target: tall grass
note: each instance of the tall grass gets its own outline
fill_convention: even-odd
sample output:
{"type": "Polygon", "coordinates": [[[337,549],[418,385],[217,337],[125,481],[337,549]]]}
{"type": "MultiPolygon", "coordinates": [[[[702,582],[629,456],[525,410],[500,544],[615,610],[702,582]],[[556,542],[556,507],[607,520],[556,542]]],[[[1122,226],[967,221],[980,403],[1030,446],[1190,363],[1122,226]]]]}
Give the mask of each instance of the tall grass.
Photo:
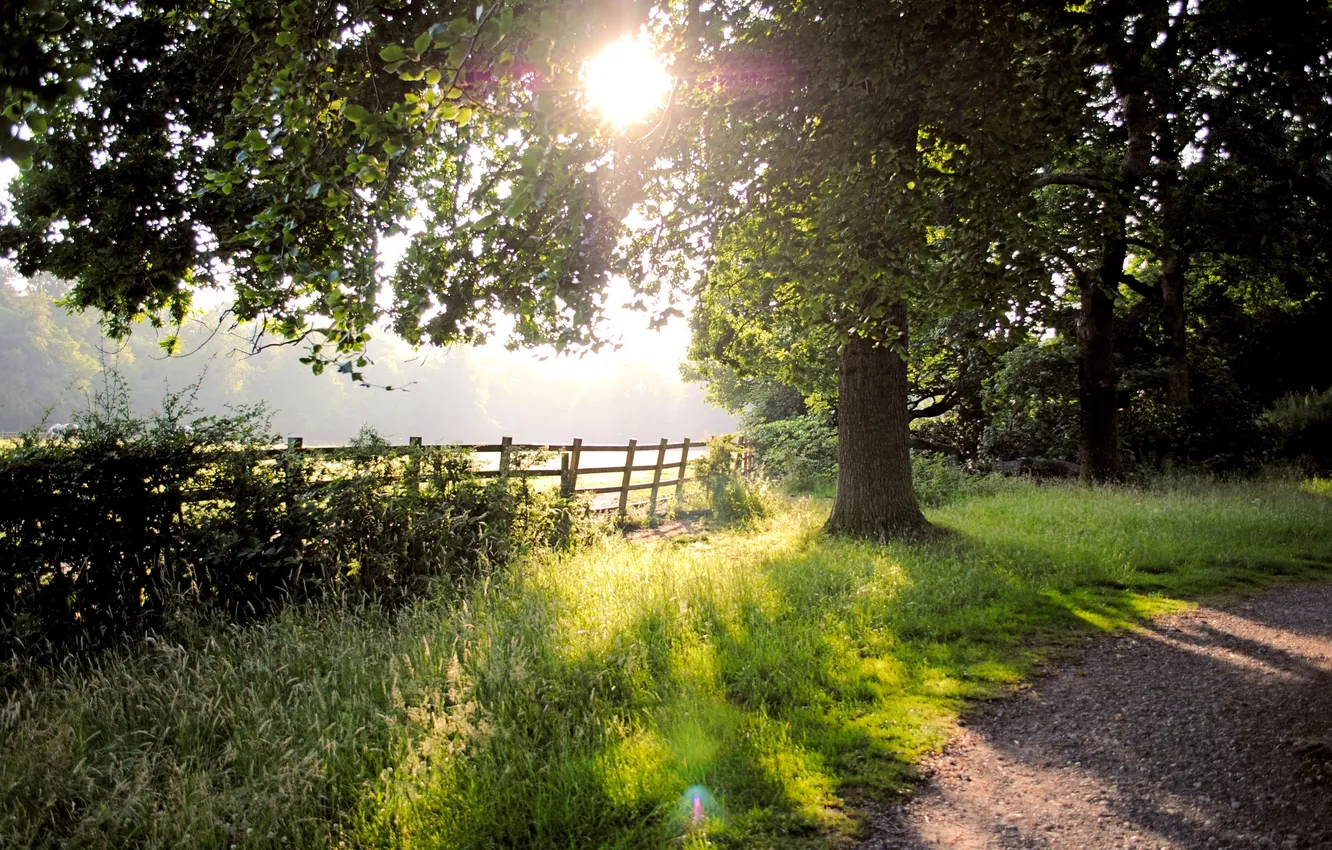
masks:
{"type": "Polygon", "coordinates": [[[143,645],[92,667],[42,676],[5,697],[0,729],[0,846],[241,846],[494,847],[823,846],[857,829],[848,799],[907,791],[919,756],[939,744],[965,700],[1005,692],[1043,658],[1040,642],[1080,629],[1119,627],[1195,595],[1323,575],[1332,558],[1332,504],[1324,489],[1274,483],[1253,486],[1184,484],[1153,491],[1021,486],[930,513],[947,534],[932,544],[878,546],[823,538],[824,503],[800,500],[746,529],[650,545],[606,538],[578,552],[531,557],[459,598],[443,593],[395,615],[300,608],[249,632],[201,632],[180,646],[143,645]]]}

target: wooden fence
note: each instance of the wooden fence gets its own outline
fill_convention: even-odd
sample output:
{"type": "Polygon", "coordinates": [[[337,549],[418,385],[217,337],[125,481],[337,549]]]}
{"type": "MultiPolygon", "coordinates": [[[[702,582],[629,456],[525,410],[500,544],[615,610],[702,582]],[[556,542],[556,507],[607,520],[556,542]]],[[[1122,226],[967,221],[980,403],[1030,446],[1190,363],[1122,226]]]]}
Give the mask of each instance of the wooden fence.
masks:
{"type": "MultiPolygon", "coordinates": [[[[655,445],[629,440],[627,444],[593,444],[576,437],[570,444],[516,444],[507,436],[498,444],[424,444],[420,437],[410,437],[408,445],[387,447],[389,451],[449,450],[460,449],[475,455],[498,455],[494,468],[477,470],[472,474],[479,478],[560,478],[560,493],[565,496],[619,494],[615,506],[591,507],[596,512],[615,512],[622,521],[629,507],[647,506],[650,520],[654,517],[659,500],[672,491],[677,504],[682,500],[684,484],[695,479],[688,476],[689,452],[707,444],[688,438],[673,443],[664,437],[655,445]],[[553,452],[559,455],[559,468],[526,468],[513,466],[514,455],[528,452],[553,452]],[[579,476],[620,474],[620,482],[615,485],[579,487],[579,476]],[[626,457],[621,465],[596,465],[595,455],[620,453],[626,457]],[[632,483],[635,472],[653,472],[651,482],[632,483]],[[630,493],[651,490],[647,500],[630,503],[630,493]],[[639,463],[639,457],[653,458],[651,462],[639,463]],[[668,454],[679,451],[678,457],[667,460],[668,454]],[[667,472],[675,477],[663,479],[667,472]]],[[[286,439],[286,449],[273,449],[275,455],[291,452],[316,455],[342,452],[344,447],[306,447],[301,437],[286,439]]],[[[420,468],[418,459],[406,465],[407,487],[420,487],[420,468]]],[[[749,469],[748,452],[742,452],[737,461],[737,470],[749,469]]]]}

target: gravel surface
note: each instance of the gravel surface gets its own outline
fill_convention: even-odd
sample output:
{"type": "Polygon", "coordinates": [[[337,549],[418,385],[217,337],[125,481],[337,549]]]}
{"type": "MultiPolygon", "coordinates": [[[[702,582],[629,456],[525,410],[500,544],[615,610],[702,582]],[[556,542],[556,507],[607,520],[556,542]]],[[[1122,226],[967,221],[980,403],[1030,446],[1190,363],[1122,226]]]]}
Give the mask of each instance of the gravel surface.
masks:
{"type": "Polygon", "coordinates": [[[924,766],[926,782],[911,802],[873,814],[864,850],[926,848],[1332,848],[1332,585],[1284,589],[1220,608],[1205,607],[1149,622],[1140,632],[1090,640],[1080,658],[1008,699],[990,704],[964,720],[948,748],[924,766]]]}

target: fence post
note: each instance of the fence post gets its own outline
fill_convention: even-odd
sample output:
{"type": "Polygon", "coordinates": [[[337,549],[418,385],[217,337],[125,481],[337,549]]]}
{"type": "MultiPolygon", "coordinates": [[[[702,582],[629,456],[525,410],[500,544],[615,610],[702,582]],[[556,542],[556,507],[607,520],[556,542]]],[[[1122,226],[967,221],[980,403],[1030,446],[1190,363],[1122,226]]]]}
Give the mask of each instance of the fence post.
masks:
{"type": "Polygon", "coordinates": [[[406,484],[408,494],[414,498],[420,496],[420,469],[422,438],[418,436],[411,436],[409,440],[409,452],[406,471],[406,484]]]}
{"type": "Polygon", "coordinates": [[[689,450],[691,442],[687,436],[683,441],[679,466],[679,473],[676,488],[675,499],[678,504],[682,503],[684,480],[686,476],[689,450]]]}
{"type": "Polygon", "coordinates": [[[560,494],[562,498],[569,498],[572,494],[572,489],[569,482],[570,474],[570,457],[568,452],[562,452],[560,456],[560,494]]]}
{"type": "Polygon", "coordinates": [[[572,498],[577,494],[577,480],[580,461],[583,438],[573,438],[571,450],[568,456],[569,469],[568,476],[567,495],[572,498]]]}
{"type": "Polygon", "coordinates": [[[296,452],[294,456],[286,458],[284,465],[284,473],[288,482],[289,486],[298,486],[303,484],[302,460],[299,453],[303,446],[303,437],[290,437],[285,441],[288,453],[296,452]]]}
{"type": "Polygon", "coordinates": [[[498,470],[500,479],[506,478],[508,474],[512,441],[512,437],[506,436],[502,438],[498,470]]]}
{"type": "Polygon", "coordinates": [[[627,508],[629,489],[631,482],[636,445],[636,439],[631,439],[628,444],[626,454],[626,459],[623,476],[617,515],[620,521],[624,520],[627,514],[627,508]]]}
{"type": "Polygon", "coordinates": [[[668,443],[667,438],[662,438],[660,442],[650,499],[648,515],[649,525],[655,523],[655,512],[668,443]]]}

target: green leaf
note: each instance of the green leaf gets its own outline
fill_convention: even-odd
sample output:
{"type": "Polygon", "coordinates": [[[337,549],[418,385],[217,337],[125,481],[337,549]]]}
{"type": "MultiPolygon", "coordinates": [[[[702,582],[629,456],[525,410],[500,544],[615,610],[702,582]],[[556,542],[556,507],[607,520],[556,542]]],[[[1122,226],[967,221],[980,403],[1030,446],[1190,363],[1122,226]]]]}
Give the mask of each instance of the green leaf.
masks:
{"type": "Polygon", "coordinates": [[[459,126],[466,126],[472,120],[473,114],[473,110],[470,108],[465,107],[458,109],[455,119],[455,123],[459,126]]]}
{"type": "Polygon", "coordinates": [[[445,47],[452,44],[456,40],[452,35],[445,24],[441,23],[436,23],[431,26],[428,31],[433,38],[435,47],[445,47]]]}
{"type": "Polygon", "coordinates": [[[406,59],[406,51],[399,45],[389,45],[382,49],[379,54],[381,59],[386,62],[393,62],[406,59]]]}
{"type": "Polygon", "coordinates": [[[504,210],[504,216],[511,218],[516,218],[526,211],[532,205],[534,198],[530,189],[525,189],[510,199],[504,210]]]}
{"type": "Polygon", "coordinates": [[[498,214],[491,213],[478,220],[472,224],[473,231],[482,231],[490,228],[494,226],[498,219],[498,214]]]}
{"type": "Polygon", "coordinates": [[[291,46],[296,44],[298,37],[296,33],[288,30],[284,30],[277,35],[275,40],[278,45],[285,46],[291,46]]]}
{"type": "Polygon", "coordinates": [[[432,69],[425,73],[425,80],[428,85],[435,86],[439,84],[442,79],[442,75],[440,71],[432,69]]]}
{"type": "Polygon", "coordinates": [[[0,137],[0,157],[8,157],[20,163],[29,160],[35,151],[36,146],[32,141],[10,136],[12,137],[0,137]]]}
{"type": "Polygon", "coordinates": [[[427,31],[418,36],[415,40],[413,46],[417,53],[422,53],[431,47],[433,40],[431,33],[427,31]]]}
{"type": "Polygon", "coordinates": [[[521,170],[524,174],[531,175],[535,174],[539,169],[544,157],[544,149],[539,146],[533,145],[524,154],[521,161],[521,170]]]}
{"type": "Polygon", "coordinates": [[[343,107],[343,116],[353,123],[360,124],[370,120],[371,114],[367,109],[357,104],[349,104],[343,107]]]}

